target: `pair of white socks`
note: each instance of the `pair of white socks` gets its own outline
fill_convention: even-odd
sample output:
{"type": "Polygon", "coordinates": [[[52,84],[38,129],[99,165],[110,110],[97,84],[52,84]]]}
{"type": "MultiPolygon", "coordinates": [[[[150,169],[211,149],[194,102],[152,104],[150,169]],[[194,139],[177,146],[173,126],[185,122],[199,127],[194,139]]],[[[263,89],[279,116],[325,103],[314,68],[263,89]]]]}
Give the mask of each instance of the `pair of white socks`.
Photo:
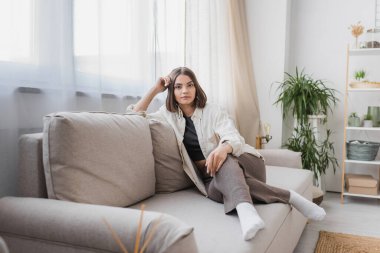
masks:
{"type": "Polygon", "coordinates": [[[326,214],[326,213],[323,208],[320,207],[314,203],[306,199],[302,196],[292,190],[290,190],[290,196],[289,203],[305,216],[307,218],[315,221],[319,221],[323,220],[326,214]]]}
{"type": "MultiPolygon", "coordinates": [[[[247,202],[243,202],[238,204],[236,208],[240,222],[244,240],[251,240],[255,236],[257,232],[265,227],[265,223],[261,218],[252,204],[247,202]]],[[[306,199],[294,191],[290,190],[290,196],[289,203],[293,206],[299,211],[307,218],[312,220],[319,221],[323,219],[326,214],[323,208],[306,199]]]]}
{"type": "Polygon", "coordinates": [[[240,222],[244,240],[249,240],[253,238],[259,230],[264,228],[265,227],[265,223],[264,222],[258,214],[254,206],[250,203],[246,202],[242,202],[237,205],[236,208],[240,222]]]}

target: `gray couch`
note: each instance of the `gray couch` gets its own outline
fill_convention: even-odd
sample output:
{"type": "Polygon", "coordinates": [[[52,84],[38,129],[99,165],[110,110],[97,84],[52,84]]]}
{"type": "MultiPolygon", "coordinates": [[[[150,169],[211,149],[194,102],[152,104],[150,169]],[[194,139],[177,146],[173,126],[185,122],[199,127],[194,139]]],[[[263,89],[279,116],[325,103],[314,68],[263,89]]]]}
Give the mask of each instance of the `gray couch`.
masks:
{"type": "MultiPolygon", "coordinates": [[[[129,205],[125,208],[93,203],[79,203],[67,200],[57,193],[53,199],[48,193],[45,148],[53,149],[52,139],[46,138],[47,132],[25,135],[20,138],[20,197],[4,197],[0,199],[0,235],[8,245],[10,253],[31,252],[121,252],[104,220],[108,223],[119,236],[129,252],[133,252],[140,214],[141,202],[145,205],[142,227],[141,240],[148,240],[149,234],[154,233],[145,252],[289,252],[293,251],[306,224],[306,220],[297,210],[286,204],[257,204],[256,208],[267,226],[250,241],[243,241],[237,214],[225,215],[223,205],[206,198],[193,187],[168,193],[158,193],[129,205]]],[[[294,190],[309,199],[312,199],[312,173],[299,169],[301,164],[300,154],[286,150],[260,150],[267,163],[267,184],[294,190]]],[[[139,127],[139,133],[133,132],[135,138],[151,137],[144,127],[139,127]]],[[[142,183],[140,187],[149,187],[142,183]]],[[[150,152],[148,147],[143,147],[150,152]]]]}

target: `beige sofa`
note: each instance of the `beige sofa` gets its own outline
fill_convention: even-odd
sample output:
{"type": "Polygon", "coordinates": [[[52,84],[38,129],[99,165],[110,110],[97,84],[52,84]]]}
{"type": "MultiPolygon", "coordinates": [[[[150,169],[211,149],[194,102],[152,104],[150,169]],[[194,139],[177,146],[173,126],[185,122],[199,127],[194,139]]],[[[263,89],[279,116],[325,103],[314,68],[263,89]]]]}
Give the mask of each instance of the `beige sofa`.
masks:
{"type": "MultiPolygon", "coordinates": [[[[0,199],[0,235],[8,245],[10,253],[31,252],[121,252],[104,220],[108,223],[119,236],[129,252],[133,252],[140,214],[141,203],[145,204],[142,227],[141,240],[146,242],[151,232],[153,236],[144,252],[293,252],[307,221],[296,209],[284,204],[257,204],[256,208],[267,226],[250,241],[243,241],[237,214],[225,215],[223,205],[212,201],[199,193],[195,187],[188,187],[189,180],[168,174],[162,175],[156,157],[161,149],[156,148],[159,138],[170,139],[174,136],[156,136],[164,132],[161,128],[155,129],[157,122],[153,122],[141,117],[137,118],[131,115],[120,115],[110,114],[100,115],[102,119],[93,121],[93,114],[76,126],[72,116],[65,114],[55,114],[45,120],[44,133],[23,135],[20,139],[20,197],[5,197],[0,199]],[[120,159],[128,158],[126,183],[119,186],[122,192],[126,189],[126,194],[139,195],[141,191],[135,192],[128,185],[142,189],[145,195],[135,198],[128,198],[124,203],[123,194],[112,196],[105,194],[105,199],[100,196],[109,189],[99,191],[96,180],[102,180],[100,185],[109,183],[95,174],[104,172],[98,168],[111,170],[121,163],[110,161],[110,156],[116,161],[115,154],[133,152],[131,156],[123,154],[120,159]],[[95,170],[82,174],[65,175],[62,168],[70,171],[70,167],[59,165],[73,158],[87,162],[95,170]],[[144,162],[143,175],[148,178],[152,174],[155,180],[151,194],[152,182],[137,173],[138,178],[134,178],[136,171],[128,167],[136,157],[136,152],[144,156],[144,162]],[[70,136],[73,128],[78,129],[80,136],[88,134],[91,140],[79,140],[77,135],[70,136]],[[94,174],[87,187],[83,188],[86,181],[75,183],[78,178],[94,174]],[[172,185],[165,186],[165,177],[173,180],[168,183],[182,184],[183,190],[175,190],[172,185]],[[105,145],[104,140],[120,135],[119,130],[126,135],[114,140],[112,145],[105,145]],[[84,201],[76,201],[74,191],[79,183],[83,191],[76,192],[84,201]],[[102,152],[107,154],[107,149],[112,152],[101,157],[97,153],[90,159],[94,151],[94,146],[102,152]],[[106,134],[97,143],[90,134],[101,135],[106,134]],[[163,187],[169,187],[170,193],[158,193],[158,188],[162,192],[163,187]],[[65,188],[61,185],[62,180],[70,179],[65,188]],[[112,131],[106,131],[114,122],[116,128],[112,131]],[[90,197],[86,199],[81,194],[87,190],[90,197]],[[82,154],[83,149],[93,152],[86,155],[82,154]],[[82,157],[78,157],[78,152],[73,151],[79,147],[82,157]],[[91,196],[93,187],[97,195],[91,196]],[[98,148],[103,143],[106,149],[98,148]],[[52,185],[55,192],[49,192],[52,185]],[[90,141],[91,145],[81,146],[90,141]],[[106,129],[98,126],[104,124],[106,129]],[[149,165],[153,160],[153,168],[149,165]],[[147,140],[146,144],[140,145],[147,140]]],[[[312,173],[299,169],[301,163],[300,154],[286,150],[260,150],[266,159],[267,169],[267,184],[294,190],[310,200],[312,196],[312,173]]],[[[172,149],[177,145],[169,145],[164,150],[172,149]]],[[[125,177],[121,172],[117,177],[125,177]]],[[[119,182],[109,184],[113,187],[119,182]]],[[[79,166],[86,166],[83,161],[79,166]]]]}

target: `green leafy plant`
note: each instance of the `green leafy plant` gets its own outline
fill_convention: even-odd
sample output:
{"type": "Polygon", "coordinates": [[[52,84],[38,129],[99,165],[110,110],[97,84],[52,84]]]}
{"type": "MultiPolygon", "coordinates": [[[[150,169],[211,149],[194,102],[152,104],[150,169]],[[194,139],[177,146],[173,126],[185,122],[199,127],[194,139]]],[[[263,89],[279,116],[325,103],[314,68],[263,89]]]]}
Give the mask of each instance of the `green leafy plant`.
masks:
{"type": "Polygon", "coordinates": [[[371,114],[365,114],[364,116],[364,120],[372,120],[373,118],[371,114]]]}
{"type": "Polygon", "coordinates": [[[354,118],[358,118],[358,116],[356,112],[353,112],[348,116],[354,118]]]}
{"type": "Polygon", "coordinates": [[[322,114],[327,115],[328,110],[332,111],[333,105],[334,107],[338,100],[335,95],[336,90],[326,86],[324,81],[317,79],[316,81],[310,76],[304,73],[303,70],[299,73],[298,68],[296,68],[295,76],[285,72],[286,77],[283,82],[277,82],[278,86],[277,91],[281,91],[275,104],[281,104],[283,118],[285,118],[287,113],[290,113],[294,117],[302,124],[308,122],[308,115],[317,115],[322,114]]]}
{"type": "Polygon", "coordinates": [[[313,128],[308,124],[299,124],[294,130],[292,137],[289,138],[287,142],[284,146],[290,150],[302,153],[302,165],[304,169],[309,169],[314,173],[314,177],[318,179],[318,174],[324,174],[326,170],[331,164],[335,173],[338,163],[335,157],[335,151],[333,145],[334,143],[330,141],[331,131],[326,129],[326,139],[319,143],[316,139],[313,132],[313,128]]]}
{"type": "Polygon", "coordinates": [[[366,74],[367,73],[363,70],[357,70],[359,71],[355,71],[354,76],[354,78],[358,81],[360,81],[365,78],[366,74]]]}
{"type": "MultiPolygon", "coordinates": [[[[334,143],[330,141],[331,131],[327,130],[325,139],[316,140],[313,130],[309,123],[309,115],[327,115],[328,111],[332,112],[333,108],[339,100],[335,94],[337,91],[326,86],[325,81],[314,79],[303,71],[299,72],[297,67],[294,75],[285,72],[285,80],[282,82],[277,82],[279,94],[278,98],[274,104],[280,104],[282,108],[282,114],[284,119],[291,115],[297,120],[293,130],[293,135],[288,139],[284,145],[288,149],[302,153],[302,164],[304,169],[311,170],[314,174],[316,180],[319,176],[325,173],[327,168],[331,165],[335,174],[336,168],[338,165],[333,145],[334,143]]],[[[321,123],[327,124],[327,117],[321,123]]]]}

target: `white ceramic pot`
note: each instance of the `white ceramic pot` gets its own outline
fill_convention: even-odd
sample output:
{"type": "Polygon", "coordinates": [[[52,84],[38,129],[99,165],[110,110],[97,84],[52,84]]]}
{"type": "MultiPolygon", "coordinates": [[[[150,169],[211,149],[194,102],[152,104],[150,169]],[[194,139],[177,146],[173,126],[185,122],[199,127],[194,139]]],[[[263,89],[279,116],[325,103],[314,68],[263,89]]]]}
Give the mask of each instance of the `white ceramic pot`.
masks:
{"type": "Polygon", "coordinates": [[[371,120],[364,120],[363,123],[363,127],[373,127],[373,121],[371,120]]]}

